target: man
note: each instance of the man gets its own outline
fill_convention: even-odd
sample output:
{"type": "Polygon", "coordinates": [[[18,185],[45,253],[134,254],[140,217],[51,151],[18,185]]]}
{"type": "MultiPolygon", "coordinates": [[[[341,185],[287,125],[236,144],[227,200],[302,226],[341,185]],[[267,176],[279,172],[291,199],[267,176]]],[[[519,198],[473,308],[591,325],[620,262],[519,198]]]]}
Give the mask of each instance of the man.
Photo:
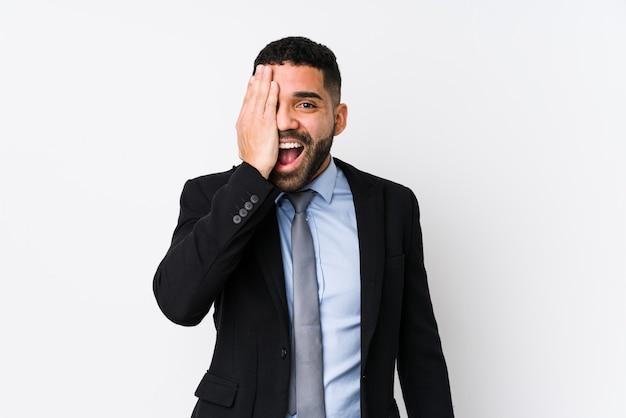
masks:
{"type": "Polygon", "coordinates": [[[396,362],[409,417],[433,418],[453,416],[447,371],[427,286],[417,202],[410,189],[360,171],[330,155],[333,138],[346,128],[347,106],[340,102],[341,78],[333,51],[306,38],[290,37],[270,43],[258,54],[236,126],[241,164],[229,171],[189,180],[182,191],[180,215],[170,248],[154,277],[154,293],[161,309],[172,322],[188,326],[198,324],[213,306],[217,338],[211,365],[198,387],[193,417],[285,418],[297,413],[298,418],[400,417],[393,394],[394,368],[396,362]],[[307,298],[299,293],[300,235],[292,235],[297,192],[306,189],[315,191],[305,210],[309,226],[301,231],[313,239],[313,279],[319,292],[308,291],[316,317],[310,338],[299,335],[300,301],[307,298]],[[319,386],[306,379],[319,370],[319,386]],[[317,390],[315,399],[301,393],[317,390]],[[321,347],[317,348],[315,335],[321,336],[321,347]],[[320,364],[313,366],[315,356],[321,356],[320,364]],[[315,354],[302,354],[309,349],[315,354]]]}

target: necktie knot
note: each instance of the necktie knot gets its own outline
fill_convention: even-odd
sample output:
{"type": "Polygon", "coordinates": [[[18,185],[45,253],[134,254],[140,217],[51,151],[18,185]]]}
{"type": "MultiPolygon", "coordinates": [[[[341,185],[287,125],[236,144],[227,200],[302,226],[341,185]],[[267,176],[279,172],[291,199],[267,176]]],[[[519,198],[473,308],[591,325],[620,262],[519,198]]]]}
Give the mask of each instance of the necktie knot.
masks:
{"type": "Polygon", "coordinates": [[[287,194],[286,197],[292,204],[294,208],[296,213],[301,213],[305,211],[307,207],[314,195],[315,191],[310,189],[308,189],[303,191],[287,194]]]}

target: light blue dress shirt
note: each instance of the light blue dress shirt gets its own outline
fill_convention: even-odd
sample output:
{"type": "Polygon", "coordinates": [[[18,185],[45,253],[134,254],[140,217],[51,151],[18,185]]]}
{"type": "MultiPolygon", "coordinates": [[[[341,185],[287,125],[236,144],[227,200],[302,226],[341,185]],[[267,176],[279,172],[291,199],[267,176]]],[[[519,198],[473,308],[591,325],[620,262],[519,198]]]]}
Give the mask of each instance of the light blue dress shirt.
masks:
{"type": "MultiPolygon", "coordinates": [[[[346,178],[331,159],[329,167],[313,182],[304,188],[317,191],[307,209],[307,213],[313,238],[316,260],[321,326],[322,330],[324,387],[327,418],[360,418],[361,308],[361,294],[359,245],[355,211],[352,194],[346,178]]],[[[292,204],[281,194],[276,201],[289,315],[293,320],[293,285],[291,243],[291,222],[295,213],[292,204]]]]}

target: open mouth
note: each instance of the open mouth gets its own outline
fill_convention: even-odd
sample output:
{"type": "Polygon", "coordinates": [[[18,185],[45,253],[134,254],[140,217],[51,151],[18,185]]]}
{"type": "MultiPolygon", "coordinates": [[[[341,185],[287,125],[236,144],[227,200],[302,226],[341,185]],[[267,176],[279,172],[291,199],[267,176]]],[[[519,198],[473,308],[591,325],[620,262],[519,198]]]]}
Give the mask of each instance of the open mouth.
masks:
{"type": "Polygon", "coordinates": [[[304,146],[302,144],[295,142],[285,142],[283,143],[279,143],[278,164],[282,168],[287,168],[291,165],[295,163],[304,150],[304,146]]]}

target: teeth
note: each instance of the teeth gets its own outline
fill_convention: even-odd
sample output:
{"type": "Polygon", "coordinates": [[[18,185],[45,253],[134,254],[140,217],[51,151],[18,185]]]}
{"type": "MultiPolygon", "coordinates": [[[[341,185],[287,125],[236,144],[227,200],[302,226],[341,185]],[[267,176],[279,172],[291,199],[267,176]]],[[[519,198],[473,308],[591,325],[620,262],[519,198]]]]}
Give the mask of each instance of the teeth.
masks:
{"type": "Polygon", "coordinates": [[[302,145],[298,143],[292,142],[290,143],[279,143],[279,149],[292,149],[302,147],[302,145]]]}

